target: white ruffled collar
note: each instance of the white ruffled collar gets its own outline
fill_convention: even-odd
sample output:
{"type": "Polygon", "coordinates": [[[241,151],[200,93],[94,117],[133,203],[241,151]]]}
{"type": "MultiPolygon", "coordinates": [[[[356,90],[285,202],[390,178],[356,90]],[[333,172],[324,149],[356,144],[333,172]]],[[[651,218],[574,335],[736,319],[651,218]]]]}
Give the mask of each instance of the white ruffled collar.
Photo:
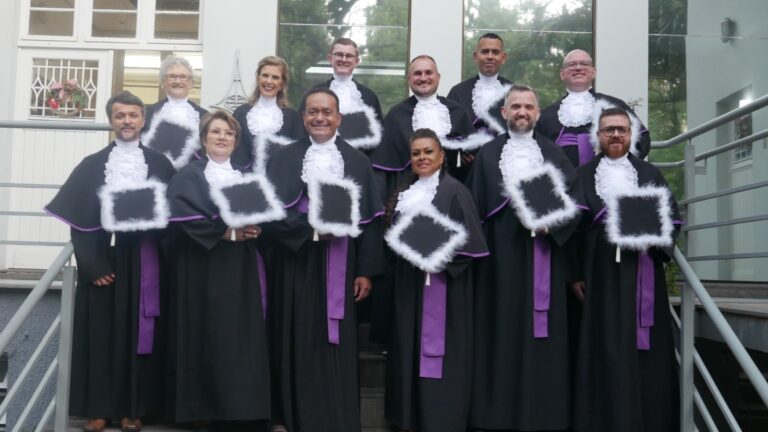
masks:
{"type": "Polygon", "coordinates": [[[339,99],[340,107],[340,111],[342,114],[360,111],[360,107],[363,103],[362,96],[357,86],[352,80],[352,74],[343,77],[335,74],[331,82],[329,88],[336,94],[339,99]]]}
{"type": "Polygon", "coordinates": [[[412,127],[414,131],[423,128],[427,128],[432,130],[440,137],[446,137],[450,132],[452,127],[449,110],[444,104],[439,101],[436,93],[426,97],[415,96],[417,101],[412,118],[412,127]]]}
{"type": "Polygon", "coordinates": [[[105,165],[105,183],[109,185],[126,185],[141,182],[147,179],[148,171],[148,166],[145,160],[143,151],[139,147],[139,139],[130,142],[126,142],[116,139],[115,141],[116,145],[110,152],[107,163],[105,165]]]}
{"type": "Polygon", "coordinates": [[[208,155],[208,162],[204,170],[204,174],[209,185],[215,186],[226,183],[234,178],[238,178],[242,176],[242,173],[234,169],[229,158],[222,162],[217,162],[208,155]]]}
{"type": "Polygon", "coordinates": [[[344,161],[342,156],[336,145],[336,135],[329,140],[323,143],[318,143],[310,136],[311,144],[305,153],[302,165],[302,169],[301,178],[304,183],[308,183],[313,178],[319,175],[330,175],[337,178],[344,178],[344,161]]]}
{"type": "Polygon", "coordinates": [[[632,164],[627,155],[624,156],[616,159],[612,159],[606,156],[602,157],[595,171],[595,183],[596,193],[605,201],[618,191],[626,191],[638,188],[638,177],[636,169],[632,164]]]}
{"type": "Polygon", "coordinates": [[[567,127],[576,127],[585,125],[591,123],[593,118],[595,102],[595,98],[589,90],[578,92],[568,90],[568,95],[562,101],[558,112],[558,116],[560,123],[567,127]]]}
{"type": "Polygon", "coordinates": [[[408,213],[424,207],[427,204],[432,202],[436,194],[439,181],[440,169],[429,176],[420,178],[407,189],[398,194],[398,201],[394,211],[401,213],[408,213]]]}
{"type": "Polygon", "coordinates": [[[172,98],[168,95],[167,102],[162,106],[161,111],[172,119],[179,123],[192,125],[194,129],[197,129],[199,123],[200,115],[189,102],[187,98],[179,99],[172,98]]]}
{"type": "Polygon", "coordinates": [[[478,73],[478,80],[476,84],[493,86],[497,85],[501,86],[501,84],[499,80],[498,79],[498,73],[495,74],[491,76],[487,76],[482,74],[483,73],[478,73]]]}
{"type": "Polygon", "coordinates": [[[475,113],[479,115],[487,112],[492,105],[504,96],[505,89],[501,82],[497,79],[498,74],[491,77],[487,77],[479,73],[479,77],[474,86],[472,92],[472,107],[475,113]]]}
{"type": "Polygon", "coordinates": [[[533,137],[533,131],[521,134],[510,132],[509,137],[502,150],[499,165],[500,170],[505,181],[521,176],[532,169],[540,167],[544,162],[543,155],[541,149],[536,141],[533,137]]]}
{"type": "Polygon", "coordinates": [[[275,97],[270,98],[260,97],[246,115],[246,120],[247,126],[252,135],[257,135],[261,133],[275,134],[282,128],[284,120],[282,111],[278,105],[275,97]]]}

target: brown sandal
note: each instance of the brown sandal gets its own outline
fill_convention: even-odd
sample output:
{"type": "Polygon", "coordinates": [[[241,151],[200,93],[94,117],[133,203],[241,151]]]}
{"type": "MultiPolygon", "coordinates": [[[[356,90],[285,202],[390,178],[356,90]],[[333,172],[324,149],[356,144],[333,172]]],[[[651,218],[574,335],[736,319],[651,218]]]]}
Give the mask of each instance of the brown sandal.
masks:
{"type": "Polygon", "coordinates": [[[107,423],[107,419],[97,418],[95,419],[89,419],[83,427],[83,432],[102,432],[105,430],[107,423]]]}
{"type": "Polygon", "coordinates": [[[121,428],[123,432],[140,432],[143,426],[141,420],[137,418],[135,419],[131,419],[127,418],[122,418],[121,423],[121,428]]]}

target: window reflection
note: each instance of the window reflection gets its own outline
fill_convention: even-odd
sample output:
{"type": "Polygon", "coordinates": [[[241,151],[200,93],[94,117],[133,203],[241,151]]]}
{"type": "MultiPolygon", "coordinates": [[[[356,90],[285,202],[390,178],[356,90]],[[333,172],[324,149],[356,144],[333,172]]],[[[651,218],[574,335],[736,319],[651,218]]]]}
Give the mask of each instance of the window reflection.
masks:
{"type": "Polygon", "coordinates": [[[349,37],[359,45],[361,61],[354,74],[356,80],[377,92],[384,112],[407,96],[407,88],[404,75],[408,59],[408,22],[409,0],[280,0],[278,55],[285,58],[291,70],[291,85],[289,91],[289,99],[294,107],[298,107],[301,96],[306,90],[331,78],[332,70],[326,56],[331,42],[338,37],[349,37]]]}
{"type": "Polygon", "coordinates": [[[564,91],[559,77],[559,73],[565,53],[578,47],[592,53],[593,35],[592,0],[465,0],[463,74],[464,80],[478,73],[472,58],[472,53],[479,37],[488,32],[493,32],[502,37],[509,58],[499,73],[514,82],[532,86],[540,92],[541,106],[546,106],[561,96],[564,91]]]}

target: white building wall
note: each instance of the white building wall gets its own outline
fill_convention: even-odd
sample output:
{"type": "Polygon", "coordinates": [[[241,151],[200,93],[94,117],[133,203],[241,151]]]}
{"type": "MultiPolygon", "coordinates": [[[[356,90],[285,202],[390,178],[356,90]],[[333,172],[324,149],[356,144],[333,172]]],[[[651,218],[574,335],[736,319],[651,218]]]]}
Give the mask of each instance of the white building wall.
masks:
{"type": "MultiPolygon", "coordinates": [[[[746,1],[722,2],[715,0],[690,0],[688,5],[687,72],[688,98],[688,127],[695,127],[723,113],[723,101],[744,89],[752,89],[746,93],[753,99],[768,93],[768,34],[764,21],[768,8],[763,2],[746,1]],[[720,24],[726,16],[736,22],[736,39],[726,43],[720,41],[720,24]]],[[[766,139],[753,144],[752,160],[734,165],[732,151],[706,161],[706,174],[697,175],[694,192],[699,195],[768,179],[766,169],[766,139]]],[[[689,256],[766,251],[768,242],[768,223],[749,223],[729,227],[692,232],[689,256]]],[[[758,190],[735,195],[731,197],[712,200],[696,205],[694,216],[686,222],[691,225],[768,213],[768,191],[758,190]]],[[[703,279],[768,280],[767,260],[746,260],[708,261],[696,263],[695,268],[703,279]]],[[[697,154],[734,140],[732,124],[694,140],[697,154]]],[[[768,110],[764,109],[753,114],[752,133],[768,129],[768,110]]]]}

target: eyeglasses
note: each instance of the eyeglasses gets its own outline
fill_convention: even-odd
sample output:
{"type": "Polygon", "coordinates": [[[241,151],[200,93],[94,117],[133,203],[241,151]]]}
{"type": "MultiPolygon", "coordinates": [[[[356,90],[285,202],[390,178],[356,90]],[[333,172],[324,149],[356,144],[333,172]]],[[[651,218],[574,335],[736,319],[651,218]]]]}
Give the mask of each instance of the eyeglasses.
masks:
{"type": "Polygon", "coordinates": [[[589,68],[593,66],[593,62],[589,61],[572,61],[570,62],[564,63],[563,68],[566,69],[574,69],[578,67],[583,68],[589,68]]]}
{"type": "Polygon", "coordinates": [[[630,132],[630,128],[625,127],[621,126],[610,126],[598,130],[599,133],[605,136],[612,136],[617,133],[619,136],[623,137],[627,136],[630,132]]]}
{"type": "Polygon", "coordinates": [[[169,81],[186,81],[190,79],[191,77],[190,75],[180,74],[182,75],[171,74],[170,75],[166,75],[166,79],[169,81]]]}
{"type": "Polygon", "coordinates": [[[213,129],[208,132],[209,135],[214,135],[219,137],[224,136],[228,138],[232,138],[235,137],[235,132],[232,130],[227,130],[213,129]]]}
{"type": "Polygon", "coordinates": [[[357,56],[356,54],[346,53],[336,52],[331,55],[336,59],[339,60],[352,60],[358,57],[357,56]]]}

